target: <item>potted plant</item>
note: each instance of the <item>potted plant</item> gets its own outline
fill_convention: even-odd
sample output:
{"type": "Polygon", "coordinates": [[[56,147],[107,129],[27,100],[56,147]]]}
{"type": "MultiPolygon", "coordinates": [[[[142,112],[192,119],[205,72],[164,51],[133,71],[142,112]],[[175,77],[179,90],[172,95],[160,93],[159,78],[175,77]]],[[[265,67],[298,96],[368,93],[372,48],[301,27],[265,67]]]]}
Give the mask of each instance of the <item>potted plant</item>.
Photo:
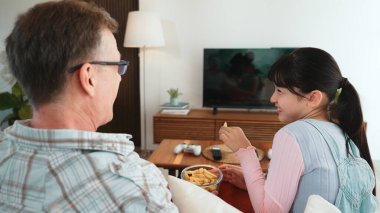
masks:
{"type": "Polygon", "coordinates": [[[175,88],[171,88],[168,90],[167,91],[170,96],[170,104],[176,106],[179,104],[179,95],[182,95],[182,93],[180,93],[178,88],[174,89],[175,88]]]}
{"type": "Polygon", "coordinates": [[[0,125],[7,121],[9,126],[13,124],[15,120],[19,120],[28,119],[32,117],[32,108],[29,102],[18,83],[15,83],[12,88],[12,92],[6,92],[0,93],[0,111],[10,109],[12,109],[12,112],[5,117],[1,122],[0,125]]]}

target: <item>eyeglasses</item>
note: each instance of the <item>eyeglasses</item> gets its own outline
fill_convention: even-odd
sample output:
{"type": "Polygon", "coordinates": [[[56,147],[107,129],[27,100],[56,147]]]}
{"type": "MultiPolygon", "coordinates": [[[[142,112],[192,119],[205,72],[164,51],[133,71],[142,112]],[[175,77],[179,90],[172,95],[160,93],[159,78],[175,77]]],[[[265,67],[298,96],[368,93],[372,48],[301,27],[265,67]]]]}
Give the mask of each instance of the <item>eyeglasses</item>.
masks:
{"type": "MultiPolygon", "coordinates": [[[[115,62],[99,61],[95,61],[87,62],[91,64],[104,65],[118,66],[118,71],[119,75],[124,75],[126,73],[129,63],[129,61],[121,60],[119,62],[115,62]]],[[[77,65],[69,69],[68,72],[72,73],[81,68],[84,64],[84,63],[77,65]]]]}

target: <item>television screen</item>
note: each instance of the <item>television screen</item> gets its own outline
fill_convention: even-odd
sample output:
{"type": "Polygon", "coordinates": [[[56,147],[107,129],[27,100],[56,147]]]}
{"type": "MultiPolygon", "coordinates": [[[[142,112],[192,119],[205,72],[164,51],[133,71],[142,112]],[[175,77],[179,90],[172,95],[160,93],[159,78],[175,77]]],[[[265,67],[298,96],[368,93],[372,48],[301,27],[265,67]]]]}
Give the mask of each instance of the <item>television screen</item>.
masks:
{"type": "Polygon", "coordinates": [[[269,102],[274,89],[273,83],[268,80],[267,75],[272,64],[278,60],[282,55],[290,53],[295,48],[254,48],[252,49],[204,49],[203,85],[203,106],[217,108],[237,108],[260,109],[274,109],[273,104],[269,102]]]}

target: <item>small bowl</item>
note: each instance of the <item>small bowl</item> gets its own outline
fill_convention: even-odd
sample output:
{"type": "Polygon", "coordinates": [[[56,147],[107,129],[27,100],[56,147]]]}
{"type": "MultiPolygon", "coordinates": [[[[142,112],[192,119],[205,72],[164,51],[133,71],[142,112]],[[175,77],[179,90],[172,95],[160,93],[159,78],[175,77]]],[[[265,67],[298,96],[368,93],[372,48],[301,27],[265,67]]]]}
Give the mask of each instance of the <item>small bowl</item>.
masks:
{"type": "MultiPolygon", "coordinates": [[[[180,175],[181,179],[188,181],[206,190],[211,192],[216,190],[219,191],[220,185],[221,182],[223,178],[223,174],[219,168],[209,165],[203,165],[199,164],[201,165],[194,165],[183,169],[180,175]],[[216,175],[215,181],[213,178],[211,183],[207,183],[207,180],[205,181],[206,183],[199,183],[199,184],[195,182],[190,180],[189,177],[186,177],[186,173],[189,171],[193,171],[201,169],[202,168],[208,170],[214,169],[213,170],[217,171],[217,173],[211,172],[212,174],[216,175]]],[[[207,179],[211,180],[210,179],[206,177],[206,179],[207,179]]]]}

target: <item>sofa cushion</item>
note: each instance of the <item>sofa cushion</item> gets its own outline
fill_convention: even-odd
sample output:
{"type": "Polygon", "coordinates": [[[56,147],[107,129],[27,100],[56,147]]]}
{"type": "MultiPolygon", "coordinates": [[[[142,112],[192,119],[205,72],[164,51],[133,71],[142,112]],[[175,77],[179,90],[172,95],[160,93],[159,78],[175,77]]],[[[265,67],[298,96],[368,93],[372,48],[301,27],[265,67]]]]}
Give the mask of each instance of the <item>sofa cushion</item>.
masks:
{"type": "Polygon", "coordinates": [[[186,181],[169,175],[167,179],[168,179],[169,187],[173,197],[173,201],[176,205],[181,213],[186,213],[201,212],[208,213],[206,212],[219,213],[227,213],[242,212],[237,209],[224,201],[217,196],[191,183],[186,181]]]}

